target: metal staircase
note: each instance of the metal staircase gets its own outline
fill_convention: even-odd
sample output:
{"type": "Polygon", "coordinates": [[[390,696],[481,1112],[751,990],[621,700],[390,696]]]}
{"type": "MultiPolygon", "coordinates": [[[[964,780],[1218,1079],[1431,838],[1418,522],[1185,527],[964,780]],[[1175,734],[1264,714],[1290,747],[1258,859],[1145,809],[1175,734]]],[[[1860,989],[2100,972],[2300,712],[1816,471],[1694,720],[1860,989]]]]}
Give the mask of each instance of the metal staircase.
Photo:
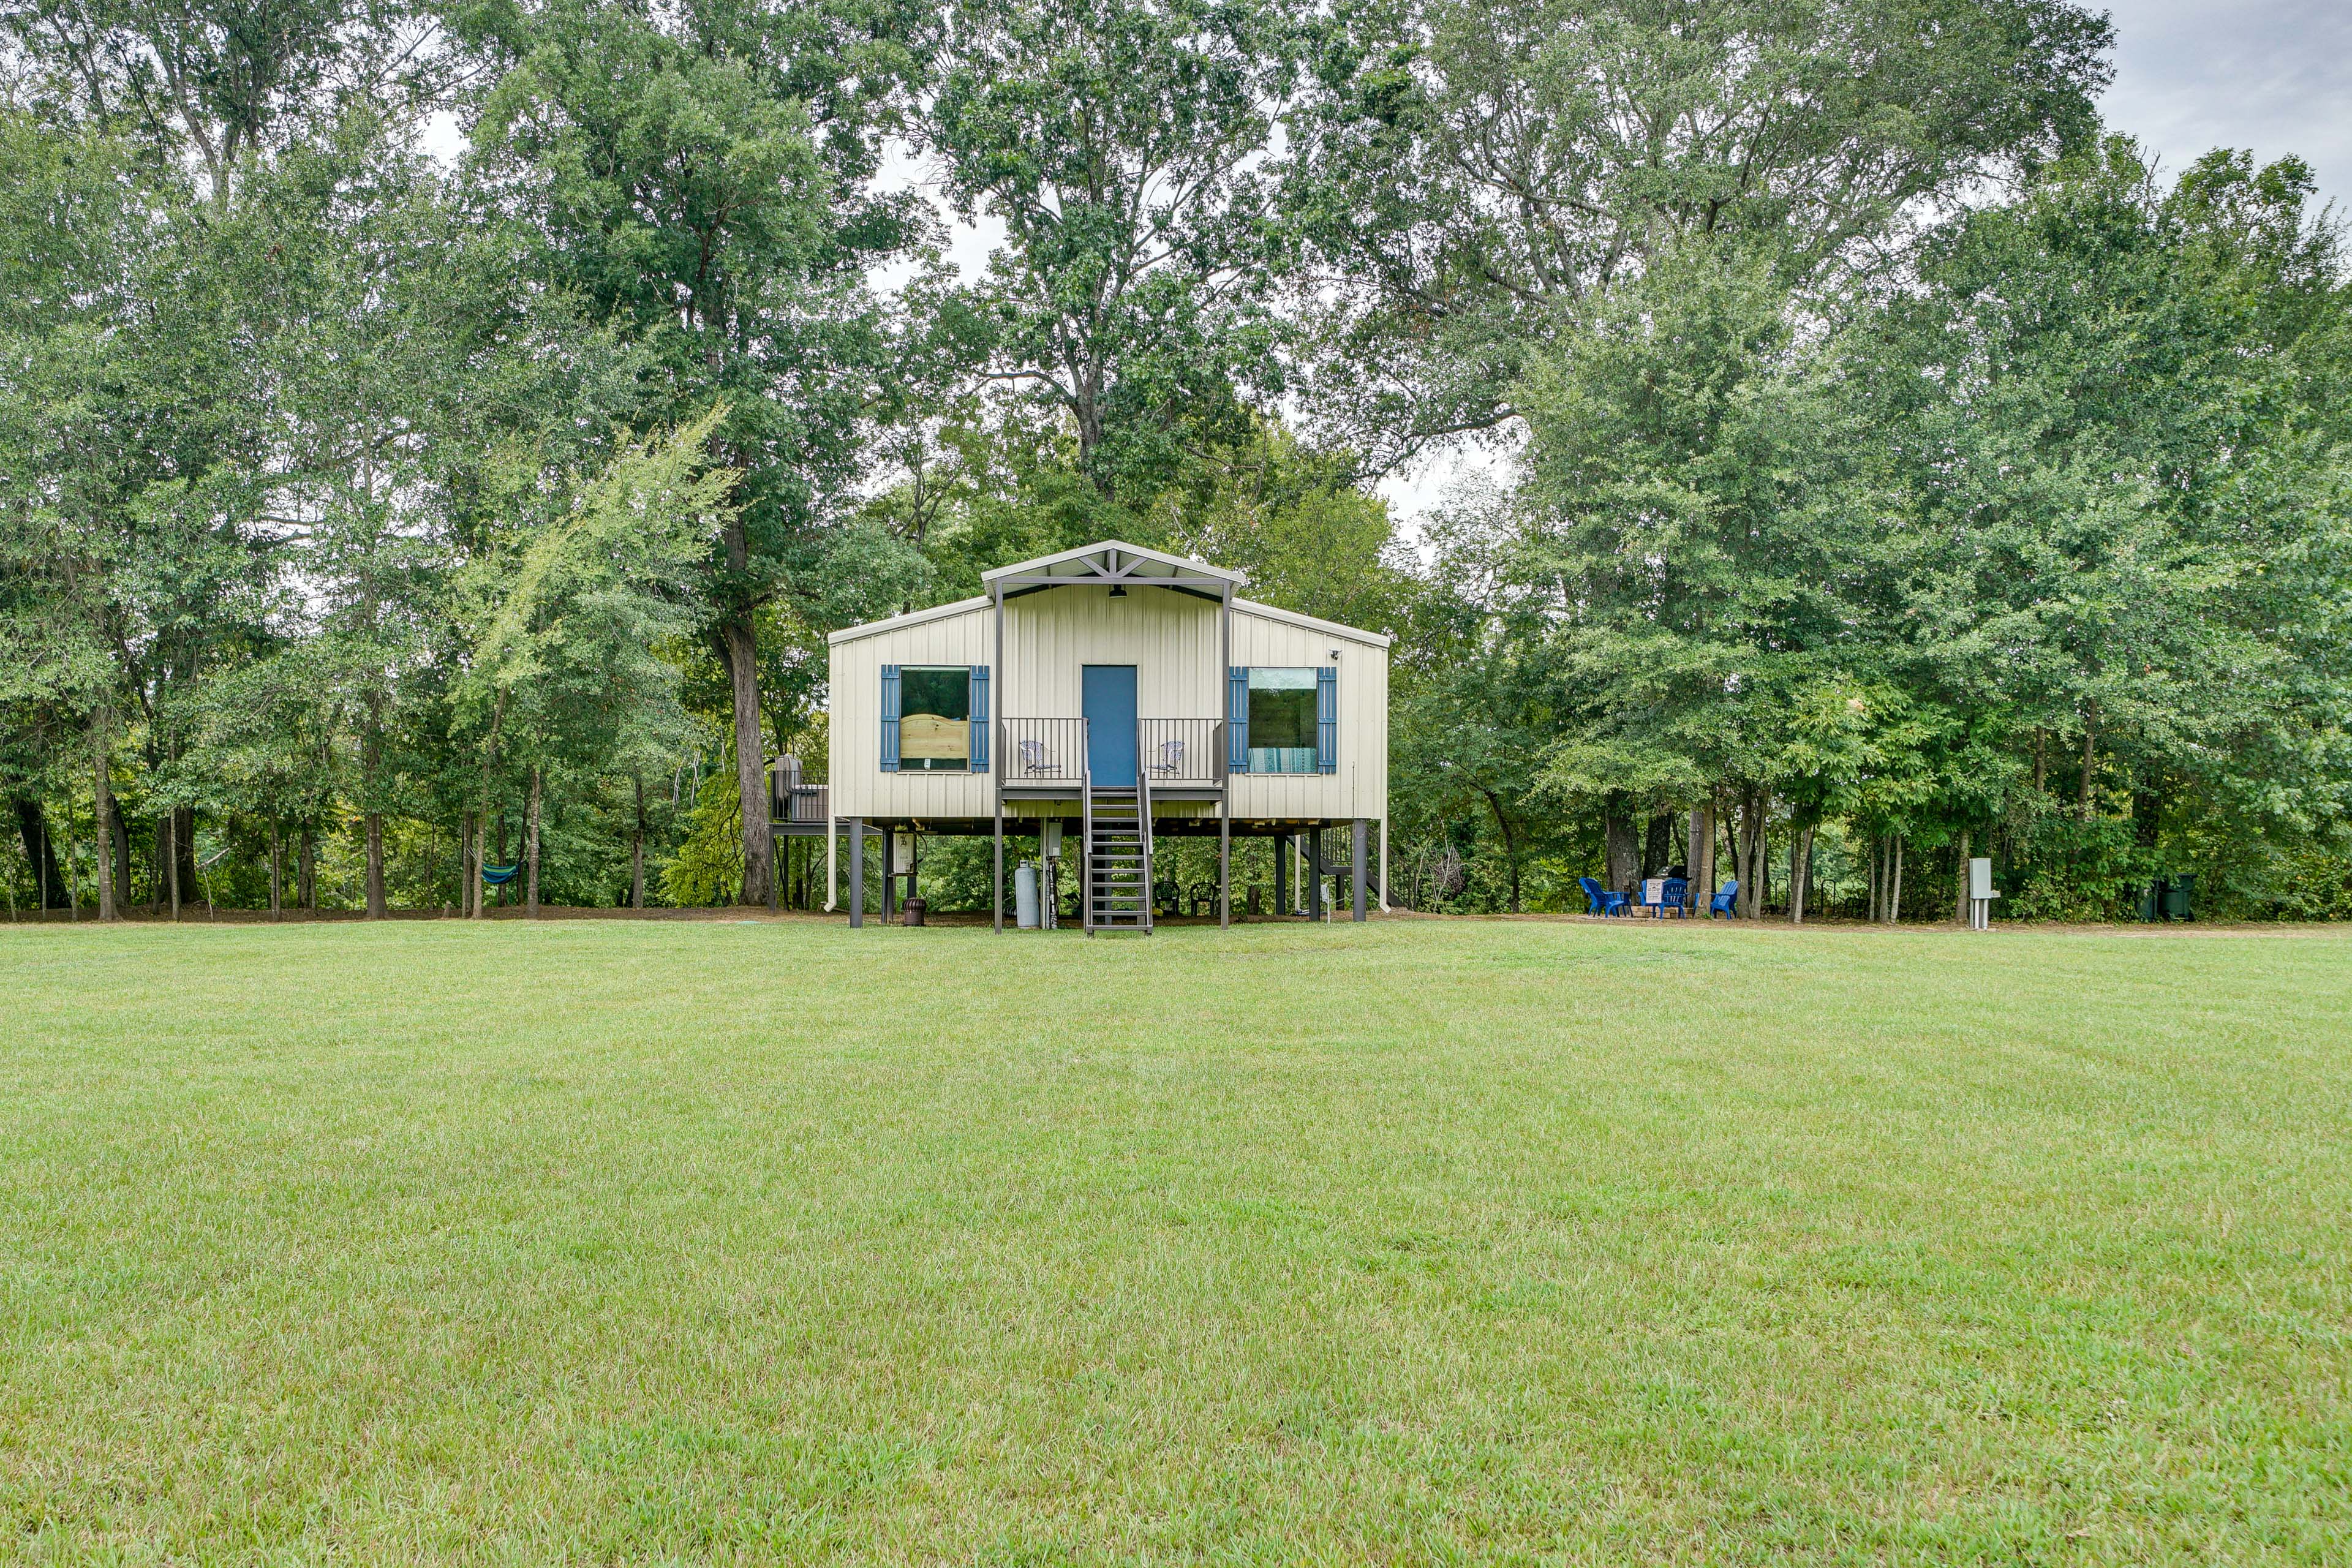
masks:
{"type": "Polygon", "coordinates": [[[1090,937],[1097,930],[1132,930],[1149,933],[1152,928],[1152,886],[1151,841],[1148,785],[1123,788],[1093,785],[1089,781],[1085,799],[1086,879],[1085,929],[1090,937]]]}

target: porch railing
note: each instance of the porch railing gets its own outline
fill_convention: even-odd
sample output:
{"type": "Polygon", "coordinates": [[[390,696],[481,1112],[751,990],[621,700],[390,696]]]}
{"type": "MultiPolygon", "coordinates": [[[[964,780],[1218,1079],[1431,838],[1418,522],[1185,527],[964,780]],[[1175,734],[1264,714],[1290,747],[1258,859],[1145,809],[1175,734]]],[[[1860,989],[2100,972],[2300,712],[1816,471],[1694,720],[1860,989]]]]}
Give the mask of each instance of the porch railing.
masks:
{"type": "Polygon", "coordinates": [[[773,813],[777,819],[796,824],[821,823],[827,821],[829,785],[801,785],[791,789],[773,804],[773,813]]]}
{"type": "Polygon", "coordinates": [[[1139,721],[1138,767],[1157,788],[1222,785],[1226,780],[1225,721],[1211,719],[1145,719],[1139,721]]]}
{"type": "Polygon", "coordinates": [[[1008,718],[1002,721],[1002,777],[1006,787],[1017,787],[1025,784],[1084,784],[1086,778],[1087,721],[1082,718],[1023,719],[1008,718]]]}
{"type": "MultiPolygon", "coordinates": [[[[1137,724],[1137,767],[1156,789],[1219,786],[1226,783],[1225,721],[1212,719],[1142,719],[1137,724]]],[[[1000,722],[1004,785],[1078,785],[1085,783],[1089,721],[1082,718],[1006,718],[1000,722]]]]}
{"type": "Polygon", "coordinates": [[[776,760],[770,772],[770,816],[772,822],[797,824],[820,823],[828,820],[828,786],[807,783],[800,758],[788,752],[776,760]]]}

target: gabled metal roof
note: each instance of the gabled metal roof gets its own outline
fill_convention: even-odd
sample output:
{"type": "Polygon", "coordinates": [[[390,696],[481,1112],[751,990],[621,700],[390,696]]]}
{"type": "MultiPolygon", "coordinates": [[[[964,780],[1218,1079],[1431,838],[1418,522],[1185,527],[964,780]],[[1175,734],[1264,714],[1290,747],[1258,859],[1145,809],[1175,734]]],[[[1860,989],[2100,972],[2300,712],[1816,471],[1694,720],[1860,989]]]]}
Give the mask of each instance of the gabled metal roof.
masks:
{"type": "Polygon", "coordinates": [[[1105,541],[1051,555],[1001,567],[982,574],[982,583],[1045,586],[1126,584],[1147,585],[1164,584],[1199,587],[1202,578],[1229,590],[1247,583],[1247,574],[1117,541],[1105,541]]]}
{"type": "Polygon", "coordinates": [[[989,608],[992,601],[985,596],[977,596],[907,613],[879,620],[857,625],[830,633],[827,641],[835,644],[903,628],[911,626],[989,608]]]}

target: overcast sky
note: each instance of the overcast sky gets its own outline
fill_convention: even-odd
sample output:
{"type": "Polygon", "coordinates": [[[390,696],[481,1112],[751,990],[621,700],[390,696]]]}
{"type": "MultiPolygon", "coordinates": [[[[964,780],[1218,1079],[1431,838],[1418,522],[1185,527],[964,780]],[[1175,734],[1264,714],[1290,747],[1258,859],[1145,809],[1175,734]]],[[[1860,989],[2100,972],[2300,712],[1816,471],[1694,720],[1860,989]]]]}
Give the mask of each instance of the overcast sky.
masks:
{"type": "Polygon", "coordinates": [[[2352,0],[2113,0],[2109,7],[2117,36],[2116,79],[2102,106],[2110,127],[2137,136],[2162,156],[2163,168],[2175,174],[2215,145],[2250,148],[2260,163],[2293,153],[2314,165],[2323,197],[2344,205],[2352,194],[2352,0]]]}

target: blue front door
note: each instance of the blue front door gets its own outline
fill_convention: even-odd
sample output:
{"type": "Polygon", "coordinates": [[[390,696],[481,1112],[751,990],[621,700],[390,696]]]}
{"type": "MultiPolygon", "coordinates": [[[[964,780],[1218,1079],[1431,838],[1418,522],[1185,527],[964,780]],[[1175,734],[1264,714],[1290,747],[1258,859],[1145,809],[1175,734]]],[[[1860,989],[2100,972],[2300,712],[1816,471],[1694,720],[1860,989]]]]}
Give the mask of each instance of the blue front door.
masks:
{"type": "Polygon", "coordinates": [[[1088,765],[1094,784],[1132,788],[1137,784],[1137,681],[1135,666],[1086,665],[1082,671],[1083,716],[1088,721],[1088,765]]]}

